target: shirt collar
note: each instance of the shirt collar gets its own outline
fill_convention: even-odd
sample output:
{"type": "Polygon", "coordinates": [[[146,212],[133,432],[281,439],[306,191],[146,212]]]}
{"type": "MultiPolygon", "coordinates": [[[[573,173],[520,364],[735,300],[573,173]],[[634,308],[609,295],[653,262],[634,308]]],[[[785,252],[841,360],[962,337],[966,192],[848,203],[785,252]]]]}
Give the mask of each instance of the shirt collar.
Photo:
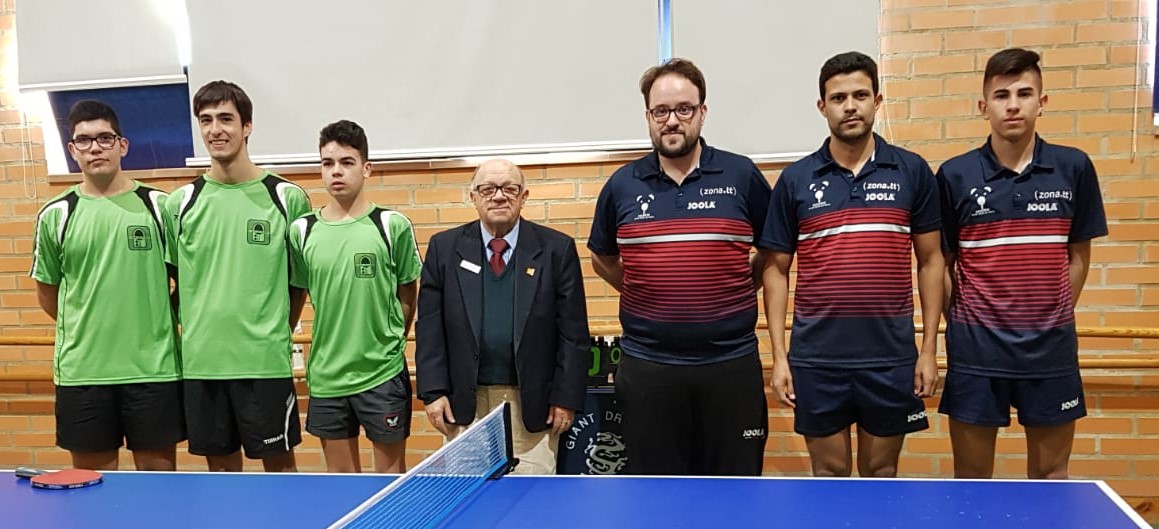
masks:
{"type": "MultiPolygon", "coordinates": [[[[877,134],[873,132],[874,150],[867,165],[872,163],[874,167],[879,166],[898,167],[898,158],[894,147],[877,134]]],[[[832,137],[827,137],[820,148],[815,153],[816,159],[813,169],[813,177],[819,177],[823,176],[839,166],[832,157],[829,148],[832,137]]]]}
{"type": "MultiPolygon", "coordinates": [[[[510,232],[509,232],[502,238],[508,242],[508,251],[513,251],[517,243],[521,221],[520,217],[510,232]]],[[[488,249],[490,241],[496,237],[486,229],[486,228],[481,221],[479,224],[484,247],[488,249]]]]}
{"type": "MultiPolygon", "coordinates": [[[[983,177],[985,181],[991,181],[1007,174],[1013,174],[1015,172],[1003,166],[998,160],[993,150],[991,142],[992,138],[988,137],[986,143],[979,149],[982,160],[981,161],[984,172],[983,177]]],[[[1046,160],[1043,154],[1045,142],[1041,137],[1035,134],[1035,142],[1031,162],[1024,171],[1028,173],[1035,169],[1050,169],[1054,166],[1046,160]]]]}
{"type": "MultiPolygon", "coordinates": [[[[698,173],[719,173],[723,171],[722,167],[715,163],[715,149],[707,144],[703,137],[698,140],[701,147],[701,153],[697,167],[692,174],[698,173]]],[[[637,178],[642,180],[647,178],[660,176],[662,173],[658,152],[654,149],[650,154],[641,159],[633,174],[637,178]]]]}

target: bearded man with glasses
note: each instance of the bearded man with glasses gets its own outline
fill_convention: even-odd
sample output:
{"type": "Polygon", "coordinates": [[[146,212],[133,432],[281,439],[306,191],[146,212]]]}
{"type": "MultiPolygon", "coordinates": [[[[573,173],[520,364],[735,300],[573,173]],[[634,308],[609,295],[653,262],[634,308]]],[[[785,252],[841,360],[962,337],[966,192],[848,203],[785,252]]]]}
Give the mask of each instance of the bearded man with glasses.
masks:
{"type": "Polygon", "coordinates": [[[555,474],[559,434],[569,428],[584,401],[589,335],[583,279],[575,243],[570,236],[519,217],[529,193],[520,169],[507,160],[492,160],[479,165],[472,179],[469,194],[480,219],[434,235],[429,243],[421,276],[416,327],[416,376],[418,396],[423,401],[429,422],[450,439],[505,400],[511,404],[513,448],[519,462],[515,473],[555,474]]]}
{"type": "Polygon", "coordinates": [[[645,71],[640,83],[653,152],[620,168],[612,175],[599,195],[588,245],[595,271],[620,293],[620,319],[623,330],[621,362],[616,375],[616,392],[621,411],[629,474],[761,475],[767,427],[767,405],[755,331],[757,316],[756,290],[761,284],[752,271],[760,269],[760,258],[752,249],[763,228],[770,197],[770,184],[750,159],[709,146],[699,135],[707,114],[705,79],[699,68],[687,60],[675,59],[645,71]]]}

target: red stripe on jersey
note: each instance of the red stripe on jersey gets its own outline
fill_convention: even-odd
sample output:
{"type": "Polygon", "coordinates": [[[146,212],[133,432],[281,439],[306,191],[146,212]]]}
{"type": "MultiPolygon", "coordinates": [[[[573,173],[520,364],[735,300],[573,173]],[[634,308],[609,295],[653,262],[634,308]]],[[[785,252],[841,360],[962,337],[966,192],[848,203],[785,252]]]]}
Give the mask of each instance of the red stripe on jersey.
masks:
{"type": "MultiPolygon", "coordinates": [[[[950,318],[963,323],[1013,330],[1044,330],[1074,323],[1069,276],[1069,257],[1067,243],[1010,243],[980,248],[958,248],[956,272],[958,288],[950,312],[950,318]]],[[[965,227],[961,232],[962,240],[989,240],[1027,236],[1066,236],[1070,229],[1070,219],[1015,219],[965,227]]]]}
{"type": "Polygon", "coordinates": [[[801,233],[807,233],[850,224],[884,223],[905,226],[910,226],[910,212],[904,209],[890,208],[849,208],[823,214],[803,220],[798,228],[801,233]]]}
{"type": "MultiPolygon", "coordinates": [[[[646,242],[620,245],[624,271],[620,304],[625,312],[641,318],[661,322],[712,323],[751,309],[755,303],[755,293],[749,262],[750,243],[745,241],[698,241],[646,242]]],[[[623,239],[650,237],[661,235],[712,235],[721,234],[752,237],[752,229],[746,222],[727,219],[677,219],[628,224],[617,229],[617,237],[623,239]]]]}
{"type": "MultiPolygon", "coordinates": [[[[894,232],[850,232],[800,241],[797,248],[798,272],[794,302],[794,313],[802,318],[847,317],[885,317],[912,316],[913,310],[911,239],[909,234],[894,232]]],[[[843,210],[811,218],[801,224],[800,231],[806,233],[853,224],[888,224],[909,227],[910,215],[907,210],[892,208],[857,208],[843,210]]]]}
{"type": "Polygon", "coordinates": [[[617,227],[617,238],[631,238],[683,234],[719,234],[752,236],[752,227],[744,221],[730,219],[707,218],[703,219],[679,219],[642,222],[635,222],[617,227]]]}
{"type": "Polygon", "coordinates": [[[980,224],[971,225],[962,227],[959,233],[959,240],[975,241],[1005,237],[1031,236],[1038,235],[1068,235],[1071,224],[1071,219],[1020,219],[1004,220],[980,224]]]}

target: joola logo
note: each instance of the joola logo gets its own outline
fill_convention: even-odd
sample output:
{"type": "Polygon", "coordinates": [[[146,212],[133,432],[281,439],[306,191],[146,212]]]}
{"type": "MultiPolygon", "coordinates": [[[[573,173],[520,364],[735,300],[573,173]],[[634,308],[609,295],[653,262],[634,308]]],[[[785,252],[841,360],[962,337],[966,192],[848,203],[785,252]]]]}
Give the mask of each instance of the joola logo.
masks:
{"type": "Polygon", "coordinates": [[[700,210],[715,209],[716,206],[715,201],[699,201],[695,202],[690,202],[687,207],[688,210],[700,210]]]}
{"type": "Polygon", "coordinates": [[[752,439],[759,439],[764,438],[766,434],[764,428],[757,428],[753,429],[744,429],[742,433],[742,438],[747,440],[752,439]]]}
{"type": "Polygon", "coordinates": [[[1053,202],[1051,203],[1027,203],[1027,211],[1032,212],[1053,212],[1058,211],[1058,203],[1053,202]]]}
{"type": "Polygon", "coordinates": [[[1081,400],[1077,397],[1073,399],[1068,401],[1066,401],[1061,403],[1060,411],[1066,411],[1075,408],[1079,405],[1079,400],[1081,400]]]}
{"type": "Polygon", "coordinates": [[[914,422],[919,421],[927,417],[925,409],[921,411],[916,413],[907,415],[907,422],[914,422]]]}
{"type": "Polygon", "coordinates": [[[875,193],[868,193],[865,200],[872,201],[896,201],[895,193],[873,192],[875,193]]]}

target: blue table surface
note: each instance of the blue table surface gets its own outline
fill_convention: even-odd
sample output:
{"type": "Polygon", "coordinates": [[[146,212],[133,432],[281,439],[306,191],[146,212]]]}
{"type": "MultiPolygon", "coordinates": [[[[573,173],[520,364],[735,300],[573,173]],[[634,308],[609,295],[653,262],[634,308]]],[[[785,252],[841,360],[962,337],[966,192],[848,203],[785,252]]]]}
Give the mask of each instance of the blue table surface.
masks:
{"type": "MultiPolygon", "coordinates": [[[[1088,481],[1051,482],[936,480],[678,478],[557,476],[553,477],[508,476],[490,483],[454,512],[441,528],[534,528],[567,529],[750,527],[806,529],[868,528],[961,529],[967,528],[1106,529],[1149,528],[1104,483],[1088,481]]],[[[8,472],[0,472],[0,527],[72,528],[87,527],[132,528],[326,528],[395,478],[385,475],[145,473],[106,473],[104,483],[86,489],[55,491],[34,489],[8,472]]]]}

